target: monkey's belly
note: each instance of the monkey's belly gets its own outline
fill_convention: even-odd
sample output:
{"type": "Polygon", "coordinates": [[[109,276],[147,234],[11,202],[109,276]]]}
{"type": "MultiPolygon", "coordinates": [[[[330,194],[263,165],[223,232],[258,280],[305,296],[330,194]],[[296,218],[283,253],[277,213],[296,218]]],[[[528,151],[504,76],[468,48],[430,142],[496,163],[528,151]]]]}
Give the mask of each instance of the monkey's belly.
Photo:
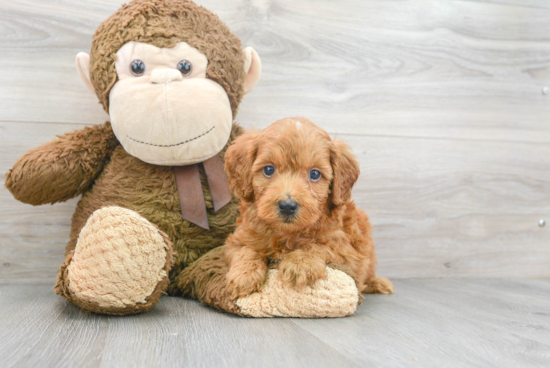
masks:
{"type": "Polygon", "coordinates": [[[80,231],[94,211],[106,206],[119,206],[135,211],[157,226],[168,235],[173,244],[175,255],[175,263],[170,273],[170,278],[178,274],[188,265],[212,248],[223,245],[228,235],[234,231],[236,219],[238,215],[238,199],[234,198],[230,203],[215,213],[205,175],[201,168],[201,179],[209,222],[210,230],[205,230],[182,219],[178,193],[173,168],[148,164],[128,154],[120,145],[115,151],[103,171],[89,190],[83,194],[72,220],[71,240],[67,246],[67,251],[74,249],[80,231]]]}

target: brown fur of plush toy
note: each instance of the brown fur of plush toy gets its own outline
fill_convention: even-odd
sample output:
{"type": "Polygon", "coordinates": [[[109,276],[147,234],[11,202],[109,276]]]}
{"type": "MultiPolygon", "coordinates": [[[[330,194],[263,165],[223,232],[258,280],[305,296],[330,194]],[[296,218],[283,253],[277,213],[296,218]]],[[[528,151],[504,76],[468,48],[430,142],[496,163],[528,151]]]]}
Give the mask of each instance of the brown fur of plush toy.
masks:
{"type": "Polygon", "coordinates": [[[101,173],[113,152],[119,144],[111,128],[110,123],[105,124],[89,127],[59,136],[56,140],[30,150],[20,157],[6,175],[5,185],[16,199],[24,203],[35,205],[62,202],[75,197],[87,191],[97,176],[101,173]]]}
{"type": "Polygon", "coordinates": [[[98,97],[104,108],[108,113],[109,105],[109,92],[118,79],[115,68],[116,53],[124,44],[130,41],[144,42],[162,48],[174,47],[178,42],[185,42],[197,49],[207,57],[208,65],[206,76],[223,87],[229,97],[234,119],[243,96],[244,64],[241,51],[242,43],[215,14],[191,1],[183,0],[177,1],[147,0],[131,2],[122,6],[118,11],[101,24],[94,34],[90,57],[90,76],[98,97]]]}
{"type": "MultiPolygon", "coordinates": [[[[328,285],[324,288],[318,286],[311,288],[304,293],[301,289],[302,302],[292,298],[296,296],[291,290],[278,288],[276,284],[268,284],[263,287],[271,290],[272,294],[257,293],[250,296],[255,299],[261,299],[260,303],[251,303],[245,298],[236,300],[229,292],[226,279],[229,269],[224,247],[219,247],[210,251],[184,270],[169,286],[169,294],[187,296],[191,297],[222,311],[249,317],[306,317],[310,318],[335,317],[342,317],[352,314],[363,298],[357,287],[357,283],[348,290],[341,291],[338,285],[328,285]],[[244,304],[250,304],[247,308],[244,304]]],[[[326,265],[331,269],[340,271],[355,281],[356,276],[349,266],[331,264],[326,265]]],[[[274,269],[278,267],[278,262],[273,262],[267,268],[274,269]]],[[[339,277],[339,281],[346,281],[344,277],[339,277]]]]}
{"type": "MultiPolygon", "coordinates": [[[[175,178],[173,168],[148,164],[126,153],[118,143],[108,123],[65,134],[57,139],[29,151],[20,158],[6,175],[5,185],[17,199],[25,203],[36,205],[63,201],[82,194],[72,220],[70,240],[66,248],[66,258],[59,272],[55,292],[75,302],[68,294],[65,281],[66,269],[71,260],[81,230],[94,211],[107,206],[118,206],[136,211],[166,234],[172,246],[174,263],[170,271],[170,280],[174,280],[183,269],[211,249],[222,245],[227,237],[235,228],[235,222],[238,215],[238,199],[234,197],[230,204],[215,212],[203,168],[201,167],[201,182],[203,187],[210,230],[205,230],[182,219],[175,178]]],[[[81,304],[84,309],[113,314],[126,314],[146,311],[159,299],[156,295],[148,305],[142,305],[135,309],[108,311],[102,308],[81,304]]],[[[244,131],[241,127],[234,123],[230,143],[244,131]]],[[[224,161],[226,148],[219,155],[224,161]]],[[[165,289],[161,287],[158,291],[158,297],[165,289]]],[[[177,293],[177,289],[171,288],[173,293],[177,293]]]]}
{"type": "Polygon", "coordinates": [[[394,291],[392,283],[388,279],[375,275],[376,259],[370,224],[367,215],[356,207],[351,198],[351,190],[359,175],[359,164],[346,143],[338,140],[331,140],[328,134],[305,118],[293,118],[278,121],[261,132],[252,132],[239,137],[226,153],[226,168],[233,191],[241,197],[241,216],[235,233],[231,234],[224,245],[226,258],[229,265],[227,280],[228,292],[234,300],[260,290],[265,281],[269,262],[277,261],[280,278],[285,286],[300,289],[306,286],[311,286],[318,280],[324,278],[327,264],[332,263],[348,266],[353,272],[360,291],[367,293],[390,293],[394,291]],[[284,207],[293,202],[292,211],[284,207]]]}
{"type": "MultiPolygon", "coordinates": [[[[296,307],[294,300],[282,286],[267,285],[277,299],[286,303],[284,312],[276,311],[277,305],[260,306],[257,299],[246,301],[245,313],[226,290],[227,263],[223,249],[219,248],[234,229],[238,212],[237,197],[215,213],[204,170],[200,166],[200,175],[210,230],[206,230],[183,220],[173,167],[148,164],[127,153],[114,134],[111,124],[107,123],[69,133],[24,154],[6,175],[5,185],[18,200],[35,205],[60,202],[82,195],[72,219],[70,240],[66,248],[66,258],[59,271],[55,291],[83,309],[100,313],[122,315],[145,312],[157,302],[167,288],[170,295],[189,295],[224,311],[252,316],[344,316],[353,313],[359,300],[356,288],[345,270],[332,272],[336,281],[302,295],[308,301],[296,307]],[[126,297],[134,290],[145,290],[148,284],[150,295],[136,301],[126,297]],[[338,293],[342,285],[348,285],[346,293],[338,293]],[[152,247],[146,240],[157,237],[152,247]],[[146,274],[156,266],[151,278],[146,274]],[[311,307],[310,311],[303,315],[303,309],[311,307]]],[[[135,0],[123,7],[100,26],[94,36],[90,58],[77,56],[77,67],[86,84],[95,91],[105,110],[109,113],[109,95],[118,78],[115,66],[116,51],[129,41],[144,42],[159,47],[172,47],[182,41],[199,50],[209,59],[205,77],[220,85],[227,94],[233,118],[244,93],[256,84],[261,68],[254,50],[241,50],[241,43],[215,15],[187,0],[135,0]],[[250,67],[245,77],[243,56],[250,67]],[[89,81],[87,59],[90,63],[89,81]]],[[[227,144],[219,154],[223,162],[227,148],[243,131],[235,123],[227,144]]]]}
{"type": "MultiPolygon", "coordinates": [[[[109,206],[117,206],[135,211],[164,234],[167,246],[166,271],[170,271],[170,280],[174,280],[184,268],[211,249],[222,245],[229,234],[234,230],[239,201],[235,198],[227,205],[215,213],[204,170],[199,167],[210,229],[206,230],[183,220],[173,167],[148,164],[128,154],[117,140],[109,122],[104,124],[68,133],[53,141],[31,150],[23,155],[6,175],[5,185],[18,200],[35,205],[60,202],[82,195],[72,219],[70,240],[66,248],[66,258],[59,271],[55,292],[85,309],[107,314],[130,314],[144,312],[156,303],[168,284],[168,279],[161,281],[146,303],[121,308],[107,307],[80,300],[70,292],[67,280],[67,267],[71,264],[80,232],[94,211],[109,206]]],[[[124,5],[98,28],[92,42],[90,77],[100,101],[107,113],[109,109],[109,92],[118,79],[115,67],[116,51],[129,41],[146,42],[159,47],[171,47],[180,42],[186,42],[208,56],[206,77],[220,84],[227,93],[234,118],[242,98],[245,73],[240,41],[216,15],[190,1],[139,0],[124,5]]],[[[226,148],[243,130],[234,123],[227,145],[219,154],[223,161],[226,148]]]]}

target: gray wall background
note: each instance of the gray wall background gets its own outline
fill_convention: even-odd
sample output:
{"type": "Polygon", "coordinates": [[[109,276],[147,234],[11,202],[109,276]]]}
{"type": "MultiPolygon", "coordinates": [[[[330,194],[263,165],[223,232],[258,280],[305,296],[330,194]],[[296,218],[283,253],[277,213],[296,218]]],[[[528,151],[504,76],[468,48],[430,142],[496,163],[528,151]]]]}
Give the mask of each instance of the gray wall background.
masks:
{"type": "MultiPolygon", "coordinates": [[[[550,88],[550,1],[540,0],[449,1],[421,0],[292,0],[206,0],[197,2],[217,13],[247,46],[255,47],[263,62],[263,78],[253,92],[246,96],[236,120],[247,128],[262,128],[286,116],[304,116],[351,144],[361,163],[362,174],[353,192],[357,203],[371,216],[379,261],[379,273],[392,278],[438,277],[550,277],[550,225],[539,227],[539,219],[550,221],[550,91],[544,94],[544,88],[550,88]]],[[[78,51],[89,51],[92,35],[99,24],[122,4],[119,0],[0,0],[0,171],[5,173],[23,152],[68,131],[108,120],[96,98],[79,79],[73,61],[78,51]]],[[[0,283],[52,282],[62,259],[77,198],[61,205],[34,207],[18,203],[3,186],[0,190],[0,283]]]]}

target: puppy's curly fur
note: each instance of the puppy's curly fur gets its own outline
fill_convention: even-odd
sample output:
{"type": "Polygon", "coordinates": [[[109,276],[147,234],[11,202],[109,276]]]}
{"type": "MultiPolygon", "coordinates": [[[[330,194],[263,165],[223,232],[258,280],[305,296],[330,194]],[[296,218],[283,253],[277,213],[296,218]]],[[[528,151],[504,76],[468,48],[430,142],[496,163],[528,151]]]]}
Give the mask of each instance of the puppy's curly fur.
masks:
{"type": "Polygon", "coordinates": [[[393,285],[388,279],[375,275],[376,259],[370,224],[367,215],[356,207],[351,198],[351,191],[359,175],[359,164],[346,143],[338,140],[332,140],[326,132],[305,118],[287,118],[276,122],[261,132],[251,132],[239,137],[227,151],[225,165],[232,191],[241,198],[240,213],[237,229],[227,240],[224,246],[230,269],[227,275],[227,286],[232,297],[239,298],[260,290],[270,264],[278,264],[279,274],[286,286],[299,288],[313,284],[316,280],[324,277],[327,264],[332,263],[349,267],[355,276],[359,290],[366,293],[390,293],[394,291],[393,285]],[[280,203],[295,203],[296,209],[284,212],[280,203]],[[321,175],[317,181],[309,177],[311,170],[317,170],[321,175]],[[265,166],[273,166],[272,172],[264,173],[265,166]]]}

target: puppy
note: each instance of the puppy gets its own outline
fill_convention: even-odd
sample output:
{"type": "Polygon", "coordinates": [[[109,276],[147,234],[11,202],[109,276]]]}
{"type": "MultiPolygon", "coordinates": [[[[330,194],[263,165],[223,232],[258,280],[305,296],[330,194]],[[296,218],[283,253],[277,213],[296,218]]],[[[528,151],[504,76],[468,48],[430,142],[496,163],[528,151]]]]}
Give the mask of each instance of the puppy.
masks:
{"type": "Polygon", "coordinates": [[[391,293],[395,290],[388,279],[375,275],[376,259],[370,224],[367,215],[357,208],[350,198],[352,188],[359,176],[359,165],[346,142],[331,139],[327,133],[306,118],[286,118],[278,121],[260,132],[249,132],[238,138],[227,151],[225,157],[225,167],[232,191],[241,198],[240,213],[237,229],[228,238],[224,246],[225,255],[229,265],[229,271],[226,277],[228,290],[233,298],[239,298],[259,290],[266,279],[269,264],[278,263],[279,276],[286,286],[299,288],[312,284],[317,280],[324,277],[327,264],[331,263],[345,267],[356,280],[359,290],[365,293],[391,293]]]}

